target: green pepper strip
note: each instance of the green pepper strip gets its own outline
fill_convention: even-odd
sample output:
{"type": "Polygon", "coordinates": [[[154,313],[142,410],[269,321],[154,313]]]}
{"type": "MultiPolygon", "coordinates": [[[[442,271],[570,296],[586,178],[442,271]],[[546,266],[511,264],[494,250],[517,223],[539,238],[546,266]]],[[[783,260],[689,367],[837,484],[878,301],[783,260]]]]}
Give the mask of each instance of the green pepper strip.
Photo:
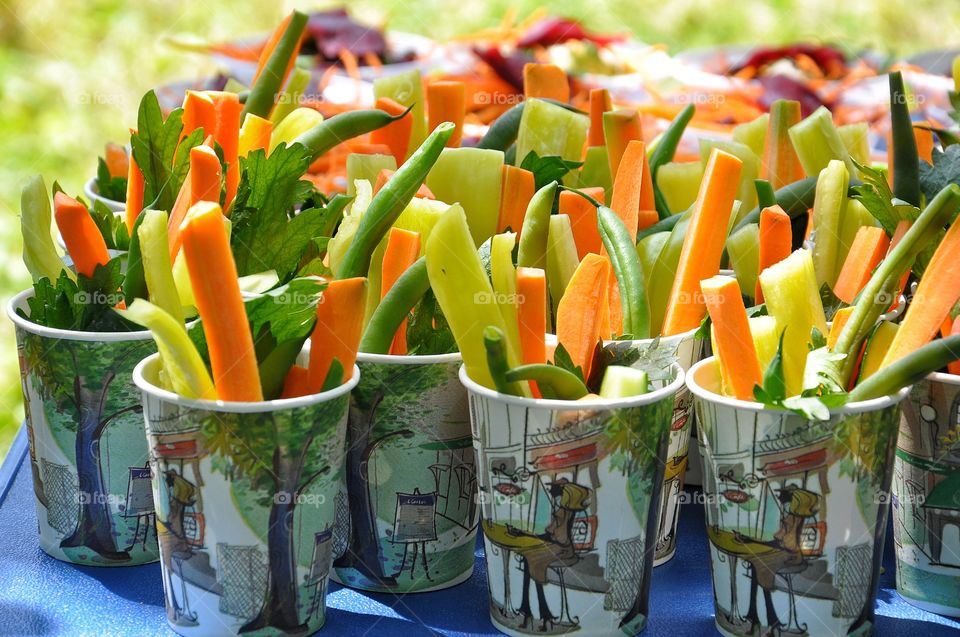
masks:
{"type": "Polygon", "coordinates": [[[363,109],[341,113],[323,121],[298,136],[293,142],[304,146],[310,151],[311,161],[315,160],[336,146],[347,140],[381,128],[407,115],[413,107],[411,106],[401,114],[395,116],[379,109],[363,109]]]}
{"type": "Polygon", "coordinates": [[[577,376],[567,370],[552,364],[527,364],[506,371],[505,378],[508,382],[534,381],[544,399],[577,400],[585,396],[589,393],[587,388],[577,376]]]}
{"type": "Polygon", "coordinates": [[[388,354],[394,336],[404,320],[413,309],[430,287],[425,257],[421,257],[404,271],[380,302],[370,318],[360,343],[359,351],[377,354],[388,354]]]}
{"type": "Polygon", "coordinates": [[[506,375],[510,368],[507,360],[506,339],[503,330],[494,326],[487,326],[484,330],[483,335],[488,367],[496,390],[501,393],[519,396],[523,395],[517,385],[507,380],[506,375]]]}
{"type": "Polygon", "coordinates": [[[670,218],[671,213],[664,197],[657,184],[656,178],[659,167],[673,160],[677,148],[684,132],[696,111],[694,104],[689,104],[675,117],[664,132],[649,158],[649,163],[654,189],[656,208],[660,219],[670,218]]]}
{"type": "MultiPolygon", "coordinates": [[[[475,147],[485,149],[492,149],[506,151],[517,139],[524,106],[523,101],[504,113],[491,124],[486,133],[475,147]]],[[[584,112],[568,104],[547,98],[538,98],[576,113],[585,114],[584,112]]]]}
{"type": "Polygon", "coordinates": [[[559,182],[553,181],[539,189],[530,201],[524,217],[518,250],[517,265],[521,267],[535,267],[544,269],[546,265],[546,253],[548,242],[549,223],[559,182]]]}
{"type": "Polygon", "coordinates": [[[256,82],[250,91],[245,102],[240,121],[249,113],[268,119],[275,104],[277,94],[281,89],[290,60],[297,55],[300,41],[308,19],[307,15],[294,10],[291,20],[265,65],[256,82]]]}
{"type": "Polygon", "coordinates": [[[454,131],[454,123],[444,122],[437,126],[418,149],[401,165],[394,175],[375,195],[362,217],[353,240],[344,255],[337,278],[363,277],[367,275],[373,251],[421,186],[454,131]]]}
{"type": "Polygon", "coordinates": [[[932,372],[940,369],[950,362],[960,358],[960,335],[954,335],[944,338],[938,339],[927,344],[867,378],[848,394],[848,401],[858,401],[876,398],[893,394],[908,385],[918,382],[932,372]]]}
{"type": "Polygon", "coordinates": [[[755,179],[754,183],[758,199],[758,203],[757,208],[762,211],[765,208],[777,205],[777,201],[776,194],[770,182],[763,179],[755,179]]]}
{"type": "Polygon", "coordinates": [[[637,250],[627,228],[616,212],[605,206],[600,206],[597,211],[599,232],[604,246],[609,256],[619,287],[623,317],[623,332],[635,339],[649,338],[650,329],[650,311],[645,286],[645,281],[637,250]]]}
{"type": "Polygon", "coordinates": [[[901,72],[897,71],[889,74],[891,125],[893,168],[893,185],[892,189],[894,196],[918,208],[921,202],[919,173],[919,156],[909,111],[908,101],[901,72]]]}

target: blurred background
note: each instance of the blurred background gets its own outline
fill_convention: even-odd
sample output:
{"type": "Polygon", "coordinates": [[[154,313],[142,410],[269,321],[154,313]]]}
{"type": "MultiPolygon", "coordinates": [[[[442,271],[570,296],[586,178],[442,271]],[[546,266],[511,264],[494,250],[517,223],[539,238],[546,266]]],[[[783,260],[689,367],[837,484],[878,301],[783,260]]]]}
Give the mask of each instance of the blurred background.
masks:
{"type": "MultiPolygon", "coordinates": [[[[28,286],[29,278],[20,258],[18,216],[20,187],[27,175],[42,173],[49,184],[57,179],[69,193],[80,193],[85,180],[95,174],[96,161],[107,141],[125,142],[140,98],[147,89],[176,80],[195,80],[217,71],[207,57],[175,49],[164,42],[164,37],[193,35],[219,42],[268,31],[292,8],[306,10],[335,6],[344,3],[312,2],[238,3],[225,0],[184,1],[176,0],[6,0],[0,6],[0,154],[4,159],[0,179],[0,255],[0,299],[5,305],[9,297],[28,286]]],[[[490,0],[469,2],[445,0],[361,0],[348,3],[353,16],[363,22],[442,39],[496,25],[509,7],[522,17],[543,6],[553,15],[575,18],[596,32],[631,33],[641,41],[666,45],[671,52],[723,44],[779,44],[803,41],[832,43],[847,51],[872,50],[882,55],[905,56],[927,50],[960,45],[960,17],[955,0],[670,0],[596,0],[590,3],[566,1],[490,0]]],[[[0,455],[2,459],[23,417],[13,328],[8,320],[0,320],[0,455]]]]}

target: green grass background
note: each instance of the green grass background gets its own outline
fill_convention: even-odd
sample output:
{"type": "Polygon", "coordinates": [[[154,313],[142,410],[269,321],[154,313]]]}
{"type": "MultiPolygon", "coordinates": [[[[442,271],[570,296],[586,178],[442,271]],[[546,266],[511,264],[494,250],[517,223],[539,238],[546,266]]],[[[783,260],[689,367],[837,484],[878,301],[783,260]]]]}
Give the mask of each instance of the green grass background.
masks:
{"type": "MultiPolygon", "coordinates": [[[[123,140],[135,119],[136,106],[143,91],[163,82],[201,77],[213,70],[203,57],[174,50],[162,42],[163,35],[192,33],[220,41],[267,30],[290,8],[310,9],[332,3],[145,0],[135,2],[112,0],[5,0],[0,3],[0,209],[0,298],[4,303],[30,281],[21,262],[17,219],[21,184],[28,175],[41,172],[49,184],[56,178],[68,192],[80,192],[84,180],[93,174],[97,156],[107,140],[123,140]]],[[[667,44],[672,51],[724,43],[785,43],[803,39],[834,42],[851,49],[866,47],[901,54],[960,44],[960,18],[954,0],[663,0],[602,0],[593,2],[504,0],[466,2],[445,0],[361,0],[349,3],[355,15],[367,21],[439,38],[495,25],[510,6],[523,17],[541,4],[557,14],[578,18],[593,29],[633,33],[646,42],[667,44]]],[[[0,459],[4,455],[23,415],[12,324],[0,319],[0,459]]]]}

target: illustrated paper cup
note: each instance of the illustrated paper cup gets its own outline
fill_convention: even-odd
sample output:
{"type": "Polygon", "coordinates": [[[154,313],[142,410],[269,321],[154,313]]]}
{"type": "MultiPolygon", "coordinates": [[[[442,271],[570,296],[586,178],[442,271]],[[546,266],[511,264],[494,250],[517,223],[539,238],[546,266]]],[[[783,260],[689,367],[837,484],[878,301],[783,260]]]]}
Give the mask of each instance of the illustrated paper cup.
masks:
{"type": "Polygon", "coordinates": [[[893,524],[897,561],[897,589],[901,596],[912,604],[929,611],[956,617],[960,616],[960,479],[960,376],[935,372],[916,384],[903,408],[893,481],[893,524]]]}
{"type": "Polygon", "coordinates": [[[459,353],[428,356],[397,356],[360,353],[357,361],[362,377],[353,393],[348,425],[345,488],[337,505],[345,509],[345,522],[336,529],[345,549],[334,562],[336,581],[355,588],[402,593],[437,590],[468,580],[473,571],[477,521],[476,476],[466,392],[456,376],[462,359],[459,353]]]}
{"type": "MultiPolygon", "coordinates": [[[[677,524],[686,474],[690,466],[691,434],[694,413],[691,394],[684,385],[676,392],[672,419],[668,451],[663,481],[663,495],[661,499],[654,566],[667,562],[675,555],[677,541],[677,524]]],[[[696,328],[682,334],[660,338],[658,347],[674,352],[678,363],[685,373],[700,360],[704,341],[695,338],[696,328]]],[[[630,341],[616,341],[609,343],[615,346],[620,343],[643,350],[650,347],[656,339],[645,339],[630,341]]]]}
{"type": "Polygon", "coordinates": [[[32,288],[11,299],[6,312],[15,325],[38,525],[40,548],[53,557],[72,563],[99,566],[122,566],[149,563],[158,559],[158,554],[146,439],[143,435],[140,396],[130,377],[137,362],[156,350],[150,332],[81,332],[43,327],[17,314],[17,309],[29,314],[28,300],[33,294],[32,288]]]}
{"type": "Polygon", "coordinates": [[[772,634],[823,635],[871,634],[889,504],[889,490],[902,401],[910,389],[877,399],[853,403],[832,411],[828,421],[812,421],[790,412],[765,408],[760,404],[719,395],[720,381],[716,359],[711,357],[693,366],[686,380],[694,396],[700,439],[704,448],[704,499],[711,556],[716,627],[724,635],[744,636],[772,634]]]}
{"type": "Polygon", "coordinates": [[[349,392],[356,386],[360,372],[355,367],[350,381],[332,390],[308,396],[259,402],[231,402],[185,399],[158,386],[159,355],[153,355],[138,363],[133,377],[142,394],[153,481],[167,621],[178,634],[189,636],[256,634],[261,635],[310,634],[324,625],[327,579],[334,550],[335,499],[341,479],[349,392]]]}
{"type": "Polygon", "coordinates": [[[461,367],[460,379],[468,390],[479,486],[488,578],[491,620],[497,629],[510,635],[555,634],[571,632],[592,637],[622,637],[640,632],[646,625],[650,580],[657,538],[659,504],[675,398],[683,383],[683,371],[674,364],[647,394],[624,399],[569,401],[524,398],[497,393],[472,381],[461,367]]]}

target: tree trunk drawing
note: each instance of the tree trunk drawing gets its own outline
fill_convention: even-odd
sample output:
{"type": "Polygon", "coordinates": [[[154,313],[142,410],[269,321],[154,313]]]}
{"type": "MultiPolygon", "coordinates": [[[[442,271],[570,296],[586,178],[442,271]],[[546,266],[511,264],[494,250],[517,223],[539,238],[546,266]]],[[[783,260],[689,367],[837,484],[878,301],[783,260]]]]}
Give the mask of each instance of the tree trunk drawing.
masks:
{"type": "Polygon", "coordinates": [[[109,373],[100,384],[100,389],[95,391],[88,388],[83,377],[77,377],[74,382],[74,394],[79,414],[79,421],[77,426],[75,448],[79,495],[77,524],[72,534],[61,541],[60,547],[87,547],[107,559],[121,561],[130,559],[129,552],[118,550],[114,536],[106,488],[101,470],[100,439],[110,418],[103,418],[103,410],[108,390],[114,377],[114,373],[109,373]]]}

